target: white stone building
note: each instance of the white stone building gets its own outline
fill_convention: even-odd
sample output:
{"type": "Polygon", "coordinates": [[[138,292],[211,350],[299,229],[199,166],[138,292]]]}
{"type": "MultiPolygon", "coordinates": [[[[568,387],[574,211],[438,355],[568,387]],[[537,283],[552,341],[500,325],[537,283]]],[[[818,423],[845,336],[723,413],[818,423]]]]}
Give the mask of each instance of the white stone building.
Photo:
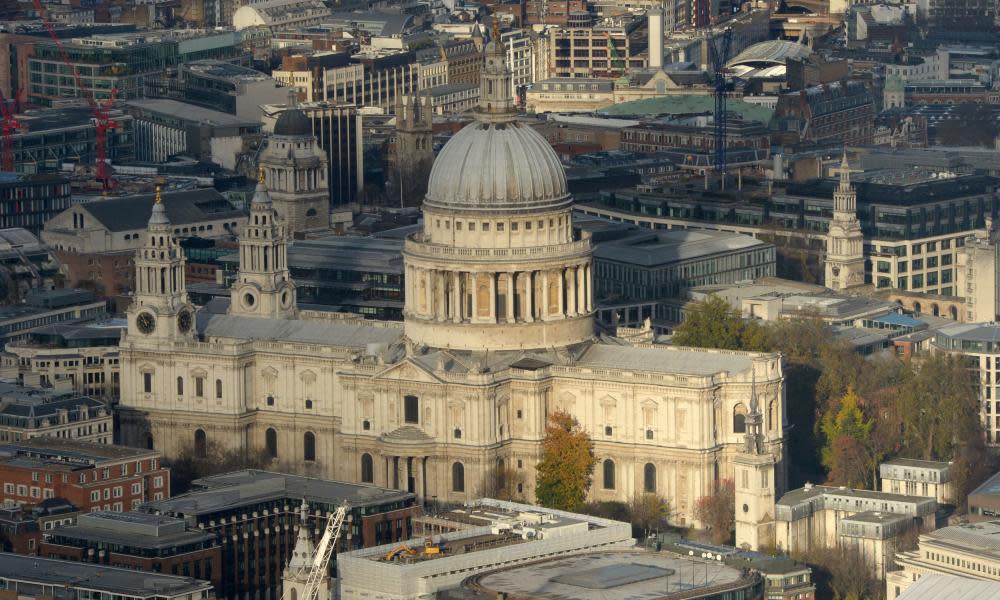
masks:
{"type": "Polygon", "coordinates": [[[559,409],[573,414],[593,440],[598,462],[590,498],[625,501],[640,492],[654,492],[670,500],[677,523],[693,523],[696,499],[714,492],[717,482],[734,476],[734,458],[743,446],[748,401],[755,392],[760,406],[761,452],[773,456],[777,492],[785,488],[783,363],[777,354],[661,347],[598,335],[593,317],[591,240],[574,234],[565,174],[553,150],[537,132],[514,118],[502,45],[489,45],[477,119],[450,139],[434,164],[424,204],[424,229],[405,240],[406,300],[404,326],[296,310],[294,282],[288,278],[284,233],[265,184],[259,184],[241,240],[239,277],[227,313],[193,312],[184,288],[183,259],[160,204],[156,206],[136,262],[138,285],[122,344],[121,424],[124,444],[156,447],[171,457],[200,439],[226,447],[267,452],[277,469],[414,491],[421,499],[455,502],[480,497],[498,467],[518,473],[517,494],[534,499],[535,473],[548,416],[559,409]]]}
{"type": "Polygon", "coordinates": [[[879,464],[879,470],[882,492],[912,496],[934,497],[941,504],[952,503],[951,462],[934,461],[903,458],[898,458],[879,464]]]}
{"type": "Polygon", "coordinates": [[[920,536],[918,549],[899,553],[894,557],[899,570],[890,571],[886,576],[886,599],[894,600],[907,590],[912,584],[929,575],[952,575],[975,580],[1000,581],[1000,552],[996,540],[1000,533],[1000,522],[994,521],[946,527],[920,536]]]}

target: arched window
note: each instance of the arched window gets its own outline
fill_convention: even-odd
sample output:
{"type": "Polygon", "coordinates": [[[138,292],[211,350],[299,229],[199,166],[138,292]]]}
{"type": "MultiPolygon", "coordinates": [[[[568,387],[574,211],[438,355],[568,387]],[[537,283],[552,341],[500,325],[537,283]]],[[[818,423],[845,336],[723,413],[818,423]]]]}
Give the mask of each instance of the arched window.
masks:
{"type": "Polygon", "coordinates": [[[644,491],[650,493],[656,493],[656,469],[655,465],[651,463],[647,463],[644,467],[644,491]]]}
{"type": "Polygon", "coordinates": [[[419,422],[419,401],[416,396],[408,395],[404,397],[404,419],[405,423],[410,423],[415,424],[419,422]]]}
{"type": "Polygon", "coordinates": [[[922,311],[921,310],[921,303],[919,302],[915,302],[913,306],[913,310],[915,314],[920,315],[922,311]]]}
{"type": "Polygon", "coordinates": [[[223,395],[223,389],[222,384],[223,386],[221,379],[217,379],[216,382],[216,397],[217,399],[221,399],[223,395]]]}
{"type": "Polygon", "coordinates": [[[178,375],[176,382],[177,391],[177,395],[183,395],[184,391],[184,382],[183,377],[179,376],[178,375]]]}
{"type": "Polygon", "coordinates": [[[365,452],[361,457],[361,481],[364,483],[374,483],[374,474],[373,459],[371,455],[365,452]]]}
{"type": "Polygon", "coordinates": [[[310,432],[305,432],[303,440],[303,457],[305,461],[316,461],[315,438],[314,433],[310,432]]]}
{"type": "Polygon", "coordinates": [[[733,412],[733,433],[746,433],[746,420],[747,408],[741,403],[734,407],[733,412]]]}
{"type": "Polygon", "coordinates": [[[297,592],[296,588],[292,587],[291,592],[291,600],[297,600],[297,592]]]}
{"type": "Polygon", "coordinates": [[[309,217],[313,217],[317,215],[317,211],[313,208],[311,208],[307,210],[306,216],[309,217]]]}
{"type": "Polygon", "coordinates": [[[277,458],[278,454],[277,433],[273,428],[268,428],[265,433],[265,444],[268,457],[273,458],[277,458]]]}
{"type": "Polygon", "coordinates": [[[154,447],[154,439],[151,433],[147,433],[145,437],[146,443],[146,448],[150,450],[156,449],[154,447]]]}
{"type": "Polygon", "coordinates": [[[200,458],[206,457],[206,433],[201,429],[196,429],[194,436],[194,443],[195,455],[200,458]]]}
{"type": "Polygon", "coordinates": [[[615,489],[615,463],[610,459],[606,459],[603,463],[603,488],[611,490],[615,489]]]}
{"type": "Polygon", "coordinates": [[[458,462],[454,462],[452,468],[452,492],[464,492],[464,466],[458,462]]]}

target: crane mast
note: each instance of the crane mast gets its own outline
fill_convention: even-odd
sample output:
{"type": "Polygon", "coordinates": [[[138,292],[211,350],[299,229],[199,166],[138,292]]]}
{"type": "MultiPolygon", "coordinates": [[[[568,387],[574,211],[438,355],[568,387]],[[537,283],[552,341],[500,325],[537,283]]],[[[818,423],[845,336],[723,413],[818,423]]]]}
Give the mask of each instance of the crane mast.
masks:
{"type": "Polygon", "coordinates": [[[724,184],[727,165],[726,143],[727,131],[726,117],[727,111],[727,86],[725,76],[725,64],[729,54],[732,38],[732,29],[727,27],[720,31],[713,31],[713,23],[715,19],[710,8],[712,0],[703,0],[700,5],[703,12],[702,20],[705,24],[705,36],[708,53],[707,63],[712,72],[712,83],[714,99],[714,170],[720,173],[724,184]]]}
{"type": "Polygon", "coordinates": [[[312,563],[308,568],[308,572],[301,600],[317,600],[320,585],[324,577],[328,575],[329,562],[335,549],[340,536],[341,529],[347,513],[348,505],[344,502],[328,520],[324,533],[316,549],[312,563]]]}

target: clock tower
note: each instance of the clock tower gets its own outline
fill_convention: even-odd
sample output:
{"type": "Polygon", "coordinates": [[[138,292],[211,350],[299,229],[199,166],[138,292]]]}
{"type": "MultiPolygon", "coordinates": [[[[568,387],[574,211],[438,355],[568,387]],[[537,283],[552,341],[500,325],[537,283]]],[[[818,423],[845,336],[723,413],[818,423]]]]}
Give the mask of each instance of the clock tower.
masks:
{"type": "Polygon", "coordinates": [[[238,276],[232,287],[230,314],[283,319],[295,318],[297,311],[296,289],[288,271],[286,229],[273,205],[270,195],[264,181],[264,172],[262,168],[251,204],[248,219],[240,235],[240,266],[238,276]]]}
{"type": "Polygon", "coordinates": [[[734,459],[735,475],[735,539],[737,547],[756,551],[774,545],[775,478],[774,474],[775,458],[764,446],[764,436],[762,432],[762,416],[756,392],[755,377],[751,384],[750,412],[746,417],[746,433],[744,446],[734,459]]]}
{"type": "Polygon", "coordinates": [[[856,192],[850,180],[850,169],[845,151],[839,171],[839,184],[834,193],[834,211],[827,238],[825,281],[826,287],[837,290],[865,284],[865,261],[863,251],[863,235],[856,211],[856,192]]]}
{"type": "Polygon", "coordinates": [[[167,340],[194,340],[196,336],[194,319],[195,311],[188,299],[185,286],[185,259],[182,248],[172,234],[172,228],[163,203],[160,188],[157,186],[155,200],[148,223],[146,242],[137,252],[135,260],[136,276],[132,303],[127,312],[129,335],[139,339],[148,339],[160,342],[167,340]]]}

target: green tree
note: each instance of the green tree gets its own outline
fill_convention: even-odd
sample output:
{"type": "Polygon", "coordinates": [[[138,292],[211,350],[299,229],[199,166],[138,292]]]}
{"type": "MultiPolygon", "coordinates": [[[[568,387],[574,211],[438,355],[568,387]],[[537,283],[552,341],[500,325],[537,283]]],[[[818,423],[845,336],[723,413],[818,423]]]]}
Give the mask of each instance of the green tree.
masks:
{"type": "Polygon", "coordinates": [[[979,418],[978,388],[973,372],[962,356],[935,354],[923,360],[901,388],[899,404],[905,447],[911,456],[929,460],[951,460],[959,451],[964,441],[983,434],[979,418]]]}
{"type": "Polygon", "coordinates": [[[747,321],[723,299],[715,295],[710,295],[703,301],[694,306],[687,314],[683,323],[676,328],[673,337],[673,344],[683,346],[737,350],[765,350],[767,346],[767,339],[763,328],[754,321],[747,321]]]}
{"type": "Polygon", "coordinates": [[[828,480],[835,485],[847,485],[851,487],[863,487],[867,479],[870,454],[866,447],[870,440],[875,421],[865,418],[860,405],[860,399],[851,386],[833,408],[826,413],[820,426],[826,442],[821,451],[822,463],[829,471],[828,480]]]}
{"type": "Polygon", "coordinates": [[[542,451],[542,460],[536,465],[537,475],[536,500],[541,506],[570,511],[576,511],[583,505],[590,486],[596,460],[591,439],[580,427],[575,418],[564,412],[558,411],[549,416],[542,451]]]}

